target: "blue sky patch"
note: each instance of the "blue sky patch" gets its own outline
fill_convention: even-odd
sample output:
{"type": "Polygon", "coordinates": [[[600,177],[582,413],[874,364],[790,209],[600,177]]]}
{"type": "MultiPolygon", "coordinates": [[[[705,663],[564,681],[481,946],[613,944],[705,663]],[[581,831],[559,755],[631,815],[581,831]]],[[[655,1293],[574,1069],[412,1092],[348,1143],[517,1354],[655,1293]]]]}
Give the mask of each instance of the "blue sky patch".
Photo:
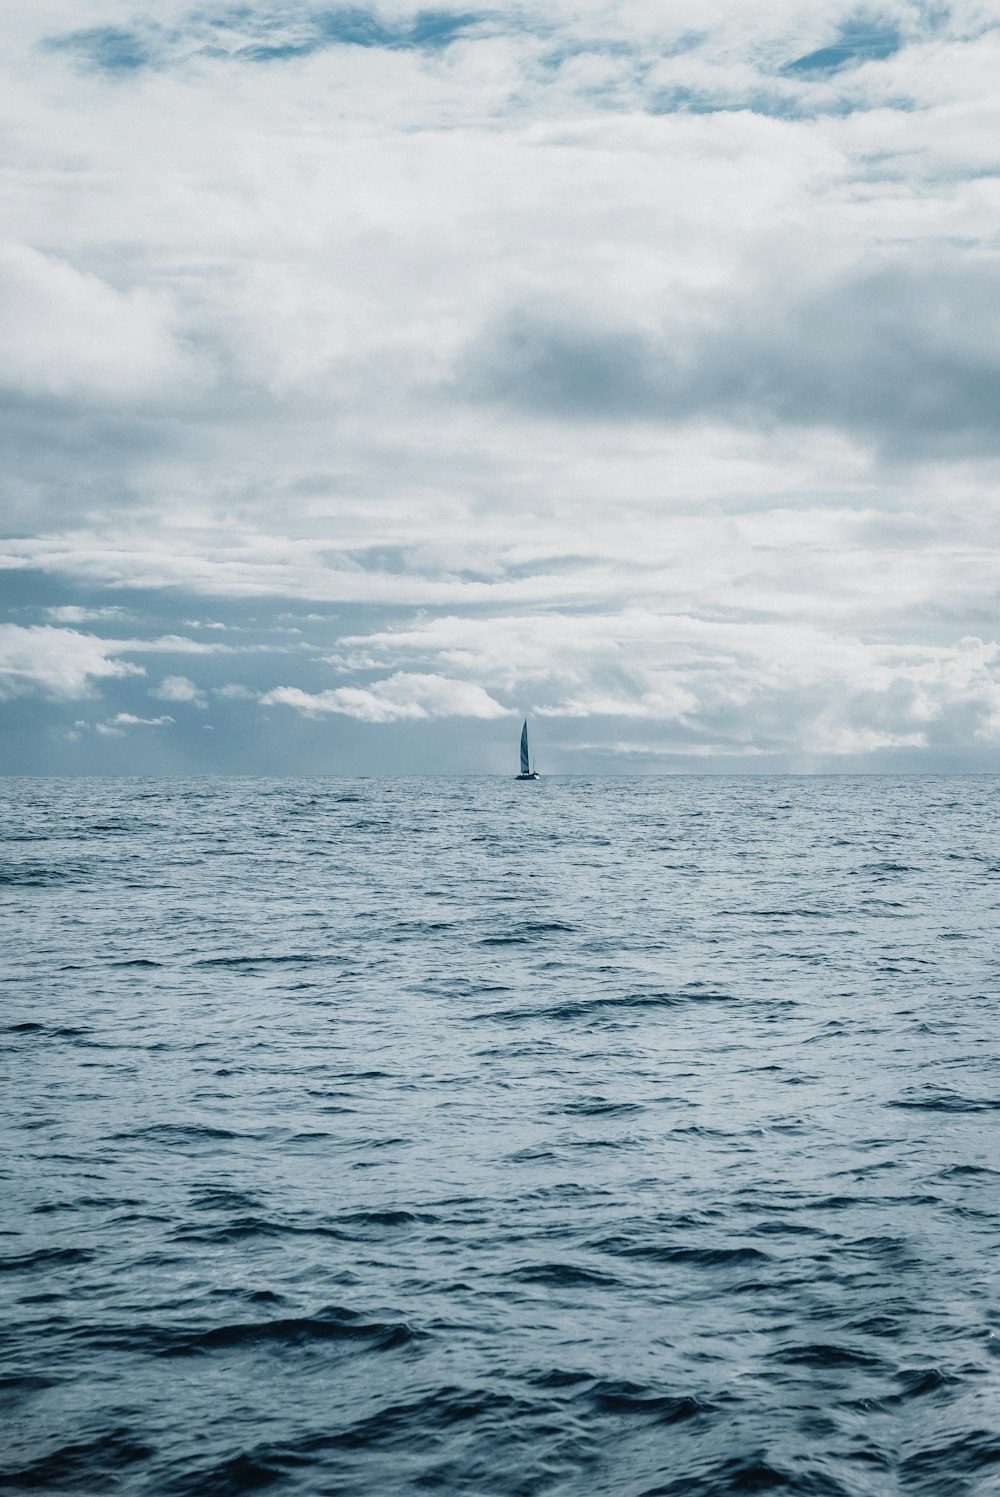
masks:
{"type": "Polygon", "coordinates": [[[154,59],[149,45],[136,30],[112,27],[96,27],[72,32],[63,36],[49,39],[46,44],[48,49],[73,53],[96,71],[110,73],[131,73],[148,66],[154,59]]]}
{"type": "Polygon", "coordinates": [[[810,52],[785,65],[781,71],[788,75],[833,72],[868,61],[883,60],[893,55],[901,49],[903,41],[898,29],[890,25],[880,25],[869,22],[854,21],[843,25],[835,42],[830,45],[810,52]]]}
{"type": "MultiPolygon", "coordinates": [[[[243,9],[198,18],[187,38],[196,52],[218,55],[225,50],[246,61],[265,62],[305,56],[333,47],[342,46],[433,52],[442,51],[485,19],[484,13],[423,10],[403,24],[384,21],[374,10],[350,6],[318,10],[295,27],[291,36],[278,18],[255,23],[251,14],[243,9]],[[219,38],[229,35],[229,45],[221,48],[219,38]]],[[[156,28],[99,27],[71,32],[46,40],[46,50],[71,53],[86,66],[100,72],[124,74],[165,63],[168,54],[163,45],[166,37],[156,28]]]]}
{"type": "Polygon", "coordinates": [[[319,13],[300,41],[273,45],[263,42],[245,50],[241,55],[259,61],[276,60],[284,57],[306,55],[333,46],[354,46],[392,50],[443,50],[484,18],[480,15],[433,11],[420,12],[409,25],[392,25],[383,21],[373,11],[351,7],[343,7],[319,13]]]}

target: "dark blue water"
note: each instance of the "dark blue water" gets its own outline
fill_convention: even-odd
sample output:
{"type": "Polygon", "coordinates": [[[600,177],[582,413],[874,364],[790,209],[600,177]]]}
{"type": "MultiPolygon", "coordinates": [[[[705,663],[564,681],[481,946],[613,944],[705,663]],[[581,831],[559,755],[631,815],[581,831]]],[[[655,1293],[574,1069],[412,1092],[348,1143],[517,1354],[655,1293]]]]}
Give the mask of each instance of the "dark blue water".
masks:
{"type": "Polygon", "coordinates": [[[980,778],[612,780],[0,781],[0,1110],[4,1131],[0,1257],[0,1489],[97,1494],[388,1493],[535,1494],[968,1494],[1000,1491],[1000,955],[1000,781],[980,778]]]}

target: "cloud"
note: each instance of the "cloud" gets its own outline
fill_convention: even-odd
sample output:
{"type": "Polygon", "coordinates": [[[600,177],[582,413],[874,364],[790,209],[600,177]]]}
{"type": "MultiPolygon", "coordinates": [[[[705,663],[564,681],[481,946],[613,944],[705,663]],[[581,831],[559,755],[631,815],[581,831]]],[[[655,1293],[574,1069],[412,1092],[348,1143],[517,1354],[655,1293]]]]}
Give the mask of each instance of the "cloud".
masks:
{"type": "MultiPolygon", "coordinates": [[[[161,7],[147,37],[135,9],[118,2],[101,8],[112,38],[136,29],[171,65],[86,77],[63,74],[68,52],[9,53],[13,191],[31,207],[21,278],[42,277],[20,331],[19,400],[7,418],[17,442],[18,497],[35,528],[71,516],[134,508],[148,524],[168,510],[192,515],[200,542],[213,543],[206,523],[287,515],[294,529],[326,502],[366,509],[365,544],[389,507],[438,513],[464,501],[514,495],[568,459],[597,461],[593,414],[672,427],[714,420],[704,462],[720,460],[728,424],[828,422],[880,450],[896,449],[940,384],[949,396],[929,435],[990,443],[991,360],[928,339],[935,318],[965,319],[971,301],[995,294],[976,242],[989,233],[990,205],[938,196],[925,180],[947,166],[951,181],[985,181],[989,91],[996,51],[967,6],[935,20],[915,5],[890,4],[878,24],[907,40],[896,56],[830,81],[779,79],[783,64],[861,25],[849,4],[719,6],[708,25],[696,7],[529,6],[474,26],[447,51],[335,44],[261,68],[244,55],[252,46],[303,47],[352,25],[405,37],[424,24],[416,7],[161,7]],[[738,107],[741,88],[786,90],[789,102],[849,86],[878,118],[805,124],[738,107]],[[118,409],[91,412],[102,391],[158,390],[154,372],[177,358],[214,372],[209,382],[171,382],[168,406],[122,422],[118,409]],[[890,290],[901,258],[913,289],[883,334],[863,326],[882,289],[863,284],[877,246],[890,290]],[[703,112],[648,113],[667,86],[699,93],[707,69],[719,86],[703,112]],[[551,421],[533,474],[522,425],[532,413],[551,421]],[[579,69],[629,61],[613,99],[579,69]],[[58,170],[67,118],[76,123],[74,168],[58,170]],[[45,356],[30,331],[49,316],[57,348],[45,356]],[[922,316],[920,294],[942,284],[933,318],[922,316]],[[822,353],[843,312],[848,332],[822,353]],[[153,363],[147,379],[135,375],[143,347],[153,363]],[[75,309],[91,295],[100,303],[90,320],[75,309]],[[844,390],[856,359],[859,398],[844,390]],[[911,352],[922,395],[908,391],[911,352]],[[316,134],[334,96],[337,120],[316,134]],[[978,288],[960,295],[968,269],[978,288]]],[[[35,29],[52,35],[74,7],[45,6],[35,29]]],[[[467,25],[468,11],[441,9],[440,25],[467,25]]]]}
{"type": "Polygon", "coordinates": [[[123,736],[127,729],[135,727],[161,727],[171,725],[176,721],[170,716],[166,715],[154,718],[144,718],[131,713],[119,712],[109,720],[95,723],[95,731],[102,736],[123,736]]]}
{"type": "Polygon", "coordinates": [[[149,695],[160,700],[187,703],[198,708],[206,708],[208,699],[192,680],[182,675],[170,675],[163,678],[158,687],[150,690],[149,695]]]}
{"type": "Polygon", "coordinates": [[[1000,450],[1000,261],[986,259],[961,269],[946,261],[915,266],[899,257],[816,286],[804,275],[747,287],[736,305],[696,299],[675,322],[655,330],[629,325],[590,305],[566,306],[560,313],[548,305],[512,310],[475,342],[459,366],[458,385],[476,395],[492,395],[536,416],[668,422],[722,421],[749,426],[813,425],[839,428],[911,456],[930,451],[1000,450]]]}
{"type": "MultiPolygon", "coordinates": [[[[147,639],[106,639],[71,628],[46,625],[24,626],[0,623],[0,697],[40,693],[54,699],[72,699],[96,695],[95,683],[101,680],[145,675],[144,667],[118,658],[129,654],[213,654],[227,649],[222,645],[201,644],[181,636],[164,636],[147,639]]],[[[166,677],[158,690],[149,693],[167,700],[188,700],[199,706],[206,705],[197,688],[183,676],[166,677]],[[194,696],[178,694],[193,690],[194,696]]]]}
{"type": "Polygon", "coordinates": [[[646,749],[652,753],[806,756],[816,761],[891,749],[955,748],[964,741],[1000,742],[1000,645],[970,636],[948,646],[897,644],[849,637],[813,626],[790,629],[781,624],[711,621],[634,609],[618,615],[538,615],[497,622],[453,617],[428,620],[410,628],[344,639],[336,661],[342,669],[397,665],[401,680],[412,663],[465,675],[501,698],[509,697],[538,717],[562,723],[607,720],[612,744],[622,723],[647,729],[646,749]]]}
{"type": "Polygon", "coordinates": [[[24,627],[0,623],[0,696],[7,697],[39,692],[53,699],[74,699],[95,695],[94,683],[99,680],[144,674],[141,667],[112,657],[116,652],[115,643],[71,629],[42,626],[24,627]]]}
{"type": "Polygon", "coordinates": [[[187,364],[172,334],[169,309],[163,297],[143,288],[120,292],[95,275],[24,244],[0,243],[0,341],[4,348],[0,386],[34,397],[81,398],[89,402],[111,398],[130,401],[160,391],[184,377],[187,364]]]}
{"type": "Polygon", "coordinates": [[[290,687],[277,687],[260,697],[264,705],[286,705],[312,716],[330,713],[344,715],[371,723],[385,723],[455,717],[490,719],[505,716],[509,712],[478,685],[431,674],[399,672],[366,688],[345,686],[314,693],[290,687]]]}
{"type": "MultiPolygon", "coordinates": [[[[138,638],[116,640],[108,643],[117,651],[123,653],[154,653],[208,655],[224,653],[241,653],[241,648],[218,643],[197,641],[185,636],[171,634],[146,639],[138,638]]],[[[261,646],[265,649],[273,647],[261,646]]]]}
{"type": "Polygon", "coordinates": [[[118,605],[90,608],[78,605],[61,605],[47,607],[44,612],[52,622],[58,624],[74,624],[92,621],[117,621],[125,617],[126,611],[118,605]]]}

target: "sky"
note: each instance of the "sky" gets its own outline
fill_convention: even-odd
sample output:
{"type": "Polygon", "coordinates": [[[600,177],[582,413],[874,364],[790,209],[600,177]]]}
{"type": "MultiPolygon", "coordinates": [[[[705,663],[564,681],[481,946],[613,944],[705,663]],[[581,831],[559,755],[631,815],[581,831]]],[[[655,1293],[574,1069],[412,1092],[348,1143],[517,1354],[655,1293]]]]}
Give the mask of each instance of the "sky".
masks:
{"type": "Polygon", "coordinates": [[[544,0],[475,10],[466,5],[192,4],[184,0],[3,0],[0,48],[0,773],[514,773],[522,715],[542,772],[566,774],[1000,771],[1000,2],[852,4],[834,0],[544,0]]]}

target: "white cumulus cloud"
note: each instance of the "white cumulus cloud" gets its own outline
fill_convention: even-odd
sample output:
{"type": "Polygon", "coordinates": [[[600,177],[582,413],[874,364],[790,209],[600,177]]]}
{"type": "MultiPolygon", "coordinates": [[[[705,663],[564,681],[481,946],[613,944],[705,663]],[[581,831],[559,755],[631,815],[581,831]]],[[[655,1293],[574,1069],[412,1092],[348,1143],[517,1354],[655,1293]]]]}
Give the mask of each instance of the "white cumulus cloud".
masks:
{"type": "Polygon", "coordinates": [[[182,675],[167,675],[160,683],[158,687],[150,690],[149,695],[160,700],[184,703],[200,708],[207,707],[207,699],[205,695],[192,680],[182,675]]]}
{"type": "Polygon", "coordinates": [[[102,679],[144,674],[141,667],[115,658],[118,644],[69,628],[0,624],[0,695],[10,696],[36,692],[55,698],[80,698],[94,694],[94,683],[102,679]]]}

